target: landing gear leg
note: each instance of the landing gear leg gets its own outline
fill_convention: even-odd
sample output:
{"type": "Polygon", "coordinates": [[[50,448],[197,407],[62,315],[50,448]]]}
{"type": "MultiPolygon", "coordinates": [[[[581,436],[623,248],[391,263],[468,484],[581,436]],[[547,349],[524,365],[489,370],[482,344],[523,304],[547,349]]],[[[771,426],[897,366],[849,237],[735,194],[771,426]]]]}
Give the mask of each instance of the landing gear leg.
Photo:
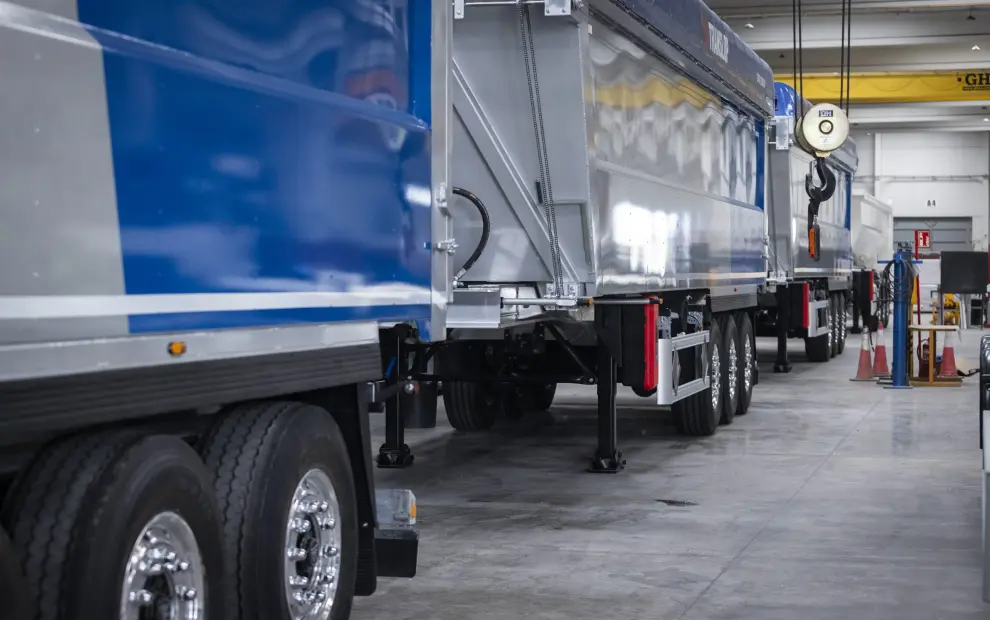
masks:
{"type": "Polygon", "coordinates": [[[862,293],[862,276],[861,272],[853,272],[852,300],[853,312],[852,311],[853,324],[850,330],[851,334],[859,334],[863,332],[860,326],[860,320],[862,293]]]}
{"type": "MultiPolygon", "coordinates": [[[[409,447],[404,441],[405,426],[401,410],[399,405],[400,401],[399,394],[395,394],[386,400],[386,425],[385,442],[380,446],[376,464],[380,468],[405,468],[413,465],[414,457],[409,447]]],[[[403,350],[402,341],[404,336],[403,332],[397,332],[391,352],[395,357],[395,377],[401,382],[408,374],[407,356],[403,350]]]]}
{"type": "Polygon", "coordinates": [[[777,309],[778,313],[777,330],[777,356],[774,365],[774,373],[789,373],[792,368],[788,358],[788,338],[790,315],[790,291],[788,287],[784,286],[778,286],[776,293],[777,309]]]}
{"type": "Polygon", "coordinates": [[[618,473],[625,465],[622,454],[617,448],[617,414],[616,409],[617,363],[605,342],[598,341],[598,381],[597,385],[598,407],[597,415],[598,445],[587,471],[594,473],[618,473]]]}

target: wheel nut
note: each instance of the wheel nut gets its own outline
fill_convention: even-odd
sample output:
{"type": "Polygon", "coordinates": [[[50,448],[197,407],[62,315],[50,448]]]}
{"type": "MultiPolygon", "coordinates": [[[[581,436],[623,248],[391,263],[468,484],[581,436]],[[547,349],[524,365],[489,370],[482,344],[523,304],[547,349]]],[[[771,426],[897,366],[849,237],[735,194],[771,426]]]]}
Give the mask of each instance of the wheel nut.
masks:
{"type": "Polygon", "coordinates": [[[305,533],[311,530],[311,523],[306,519],[296,517],[298,518],[293,518],[290,522],[290,526],[295,532],[300,533],[305,533]]]}
{"type": "Polygon", "coordinates": [[[295,561],[300,561],[305,560],[308,554],[305,549],[297,548],[292,548],[287,550],[287,559],[295,561]]]}
{"type": "Polygon", "coordinates": [[[319,521],[320,528],[323,530],[332,530],[335,526],[335,520],[331,517],[326,517],[319,521]]]}
{"type": "Polygon", "coordinates": [[[340,551],[337,548],[331,545],[325,545],[322,550],[322,555],[325,557],[336,557],[340,551]]]}
{"type": "Polygon", "coordinates": [[[142,589],[136,591],[130,592],[128,596],[128,600],[133,603],[143,606],[150,605],[154,599],[153,595],[147,590],[142,589]]]}
{"type": "Polygon", "coordinates": [[[290,586],[294,588],[304,588],[309,585],[309,579],[305,577],[299,576],[290,576],[288,581],[290,586]]]}
{"type": "Polygon", "coordinates": [[[193,588],[181,587],[176,590],[176,594],[184,600],[187,601],[192,601],[196,599],[198,595],[197,591],[193,588]]]}
{"type": "Polygon", "coordinates": [[[174,572],[183,572],[189,569],[190,565],[188,561],[179,561],[175,566],[174,572]]]}

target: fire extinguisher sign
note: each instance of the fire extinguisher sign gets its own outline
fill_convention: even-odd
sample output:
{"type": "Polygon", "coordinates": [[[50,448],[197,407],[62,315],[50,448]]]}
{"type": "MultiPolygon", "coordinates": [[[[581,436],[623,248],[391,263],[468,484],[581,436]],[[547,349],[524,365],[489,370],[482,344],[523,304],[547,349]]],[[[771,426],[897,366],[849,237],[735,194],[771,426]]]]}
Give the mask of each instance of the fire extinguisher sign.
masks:
{"type": "Polygon", "coordinates": [[[915,247],[918,249],[931,249],[931,234],[930,230],[914,230],[915,240],[915,247]]]}

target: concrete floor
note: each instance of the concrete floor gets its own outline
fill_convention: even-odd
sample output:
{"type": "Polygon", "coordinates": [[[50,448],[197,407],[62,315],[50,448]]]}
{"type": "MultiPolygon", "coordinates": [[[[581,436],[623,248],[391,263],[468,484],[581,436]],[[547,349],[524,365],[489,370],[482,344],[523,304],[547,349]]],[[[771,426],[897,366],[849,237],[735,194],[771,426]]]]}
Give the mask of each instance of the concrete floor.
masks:
{"type": "MultiPolygon", "coordinates": [[[[990,606],[981,602],[981,490],[976,377],[968,379],[962,389],[930,388],[897,391],[849,381],[856,368],[859,339],[851,335],[845,354],[824,365],[806,362],[800,341],[792,342],[794,370],[790,375],[772,375],[772,341],[760,341],[762,378],[749,413],[708,439],[678,437],[668,416],[623,389],[620,404],[620,446],[629,462],[626,471],[614,476],[583,473],[595,440],[594,390],[569,388],[559,395],[550,413],[502,425],[487,435],[459,435],[450,430],[441,411],[438,429],[408,432],[417,463],[407,471],[377,471],[378,485],[411,488],[417,493],[422,538],[418,576],[412,580],[382,580],[377,595],[355,601],[355,620],[577,619],[582,618],[816,620],[946,620],[990,618],[990,606]]],[[[958,355],[975,361],[981,331],[965,332],[958,355]]]]}

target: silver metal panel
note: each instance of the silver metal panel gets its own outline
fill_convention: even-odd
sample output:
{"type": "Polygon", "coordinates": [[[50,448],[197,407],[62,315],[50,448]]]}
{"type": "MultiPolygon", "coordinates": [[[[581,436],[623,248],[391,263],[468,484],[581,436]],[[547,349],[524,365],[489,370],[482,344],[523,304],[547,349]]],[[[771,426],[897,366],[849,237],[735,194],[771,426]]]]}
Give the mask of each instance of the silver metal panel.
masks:
{"type": "Polygon", "coordinates": [[[0,296],[0,320],[37,319],[77,319],[175,313],[346,307],[366,307],[378,305],[422,305],[430,302],[432,291],[423,287],[396,285],[382,285],[356,288],[342,292],[254,293],[154,294],[137,295],[15,296],[0,296]]]}
{"type": "MultiPolygon", "coordinates": [[[[29,0],[13,4],[0,2],[0,57],[4,58],[0,71],[5,87],[0,103],[0,202],[4,206],[0,235],[0,291],[5,295],[25,296],[74,295],[122,295],[124,286],[101,47],[75,22],[76,3],[69,0],[29,0]]],[[[128,333],[126,317],[80,320],[0,320],[0,343],[54,340],[121,335],[128,333]]]]}
{"type": "Polygon", "coordinates": [[[770,244],[769,267],[791,278],[810,278],[846,276],[852,272],[851,233],[845,226],[847,195],[851,188],[844,173],[837,174],[837,185],[834,195],[820,206],[819,223],[821,234],[821,261],[813,261],[808,254],[808,198],[805,186],[805,178],[809,171],[811,157],[795,146],[786,151],[770,151],[768,161],[770,244]]]}
{"type": "Polygon", "coordinates": [[[0,345],[0,382],[149,367],[313,350],[378,343],[378,325],[372,322],[296,326],[292,327],[217,331],[55,342],[0,345]],[[185,342],[186,353],[178,356],[168,355],[168,344],[174,341],[185,342]]]}
{"type": "MultiPolygon", "coordinates": [[[[451,83],[453,18],[449,0],[432,0],[431,115],[431,171],[433,186],[433,200],[431,220],[432,241],[434,245],[453,236],[450,207],[451,194],[450,165],[452,104],[450,95],[451,83]]],[[[445,252],[433,251],[431,259],[432,298],[431,303],[431,338],[442,341],[446,336],[446,320],[454,272],[451,255],[445,252]]]]}
{"type": "MultiPolygon", "coordinates": [[[[702,366],[702,376],[679,386],[679,366],[677,361],[678,351],[705,345],[710,341],[710,331],[703,331],[670,338],[659,338],[657,351],[659,382],[657,388],[657,399],[658,405],[667,406],[709,388],[710,380],[707,362],[702,366]]],[[[707,360],[707,356],[702,356],[702,360],[707,360]]]]}
{"type": "MultiPolygon", "coordinates": [[[[540,173],[517,7],[509,5],[467,11],[463,19],[456,20],[454,30],[454,106],[456,122],[452,159],[453,183],[475,192],[488,207],[493,231],[487,249],[463,280],[469,282],[550,282],[550,249],[545,212],[538,200],[536,186],[540,173]]],[[[549,164],[549,172],[555,203],[565,282],[592,282],[585,215],[589,196],[587,142],[584,133],[584,99],[579,41],[580,23],[572,19],[544,17],[542,7],[530,6],[535,54],[549,164]]],[[[480,228],[478,216],[465,200],[455,204],[455,234],[461,247],[474,247],[480,228]]]]}
{"type": "Polygon", "coordinates": [[[452,329],[457,328],[499,328],[501,324],[501,299],[500,288],[496,286],[486,286],[474,288],[454,290],[454,301],[449,310],[448,317],[448,327],[452,329]]]}
{"type": "Polygon", "coordinates": [[[599,294],[630,293],[681,288],[707,288],[725,285],[762,282],[766,275],[763,258],[764,214],[754,206],[757,202],[757,130],[754,119],[743,115],[618,32],[592,20],[586,60],[590,72],[588,128],[592,156],[592,203],[597,206],[596,243],[599,294]]]}
{"type": "Polygon", "coordinates": [[[829,300],[823,300],[821,301],[810,301],[808,305],[809,307],[809,324],[807,330],[807,337],[813,337],[828,334],[830,329],[827,316],[829,300]],[[820,318],[824,314],[826,318],[820,318]]]}
{"type": "MultiPolygon", "coordinates": [[[[601,295],[693,288],[728,290],[733,286],[762,284],[765,280],[763,212],[756,206],[764,197],[757,185],[758,123],[613,29],[579,11],[569,19],[546,18],[530,6],[549,162],[566,281],[585,283],[584,294],[601,295]]],[[[536,194],[539,164],[516,5],[466,11],[464,19],[455,20],[454,75],[455,140],[452,155],[453,183],[477,193],[489,208],[493,233],[487,249],[464,281],[492,283],[549,282],[551,261],[546,219],[536,194]]],[[[461,248],[471,248],[478,238],[480,225],[472,206],[460,200],[453,204],[455,235],[461,248]]]]}

